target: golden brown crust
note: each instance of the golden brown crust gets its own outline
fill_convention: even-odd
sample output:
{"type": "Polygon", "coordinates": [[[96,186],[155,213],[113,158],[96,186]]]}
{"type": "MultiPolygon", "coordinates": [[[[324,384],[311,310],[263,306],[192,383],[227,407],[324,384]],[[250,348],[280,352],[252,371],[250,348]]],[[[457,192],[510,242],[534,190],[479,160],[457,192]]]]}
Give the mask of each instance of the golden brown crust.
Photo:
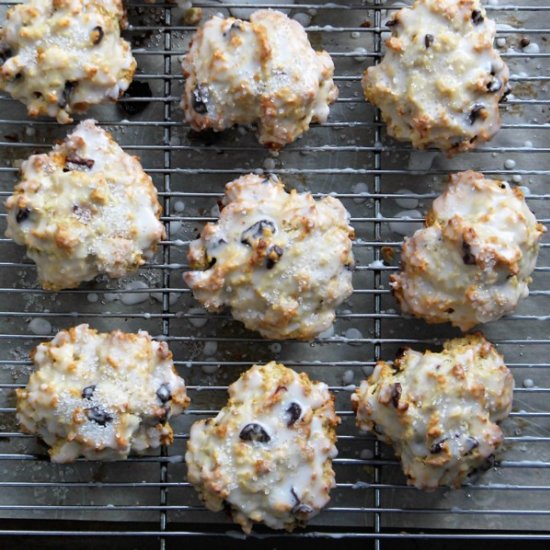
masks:
{"type": "Polygon", "coordinates": [[[129,43],[120,37],[120,28],[125,25],[125,15],[121,0],[110,0],[98,2],[91,0],[28,0],[24,3],[11,7],[6,14],[6,23],[0,31],[0,39],[9,55],[0,68],[0,88],[27,105],[28,115],[33,116],[45,115],[56,117],[59,124],[72,122],[72,114],[84,112],[91,105],[115,100],[130,86],[137,63],[132,56],[129,43]]]}
{"type": "Polygon", "coordinates": [[[329,328],[335,317],[335,308],[353,292],[351,283],[353,262],[352,246],[353,230],[348,224],[349,216],[341,202],[330,196],[317,201],[309,194],[285,191],[283,184],[276,177],[266,178],[251,174],[228,183],[219,222],[206,224],[199,240],[193,242],[189,248],[188,259],[192,271],[185,273],[184,278],[198,300],[210,311],[218,311],[224,306],[230,307],[233,316],[251,330],[258,330],[264,337],[276,339],[310,339],[329,328]]]}
{"type": "Polygon", "coordinates": [[[459,486],[471,472],[479,468],[494,454],[503,441],[503,433],[496,423],[503,420],[511,410],[514,381],[511,373],[491,343],[478,333],[445,342],[443,352],[437,353],[427,351],[423,354],[407,348],[390,364],[380,361],[368,381],[363,382],[352,398],[359,429],[371,431],[379,439],[393,446],[410,484],[422,489],[433,489],[439,486],[459,486]]]}
{"type": "Polygon", "coordinates": [[[248,370],[229,388],[230,398],[227,404],[216,417],[196,422],[192,427],[186,455],[189,479],[208,508],[216,512],[229,506],[235,521],[249,534],[254,522],[263,522],[273,528],[290,530],[303,525],[328,502],[330,490],[335,485],[331,459],[336,455],[336,427],[339,422],[334,409],[334,399],[324,383],[312,383],[305,373],[299,375],[281,364],[272,362],[266,365],[257,365],[248,370]]]}
{"type": "Polygon", "coordinates": [[[16,414],[23,430],[41,437],[50,447],[50,455],[53,462],[71,462],[79,456],[99,460],[125,459],[131,451],[142,452],[173,441],[173,431],[167,421],[170,417],[181,413],[189,404],[184,382],[175,371],[171,353],[164,342],[154,342],[147,333],[130,334],[119,331],[103,334],[85,325],[80,325],[58,333],[51,342],[41,344],[31,352],[31,358],[36,368],[25,388],[16,390],[17,401],[16,414]]]}
{"type": "Polygon", "coordinates": [[[332,80],[334,66],[327,52],[316,52],[312,49],[305,32],[299,24],[282,13],[271,10],[258,10],[251,15],[250,22],[232,18],[224,19],[216,16],[208,20],[194,35],[189,52],[183,59],[182,69],[186,82],[182,105],[187,120],[195,130],[200,131],[209,128],[220,131],[238,124],[257,125],[260,143],[277,150],[293,141],[308,129],[311,122],[323,122],[328,118],[329,105],[337,99],[338,91],[332,80]]]}
{"type": "Polygon", "coordinates": [[[49,154],[34,155],[22,164],[20,181],[7,201],[8,228],[5,234],[27,248],[27,255],[37,263],[39,279],[43,288],[50,290],[75,287],[101,273],[114,277],[119,277],[133,271],[154,255],[159,241],[164,235],[164,228],[159,218],[162,212],[152,180],[143,170],[137,158],[125,154],[108,133],[96,126],[92,119],[81,123],[72,134],[49,154]]]}
{"type": "Polygon", "coordinates": [[[405,240],[402,251],[402,272],[390,276],[391,288],[403,311],[422,318],[429,323],[440,323],[448,321],[466,331],[477,324],[497,319],[513,310],[521,298],[526,296],[537,257],[540,239],[545,229],[535,218],[528,208],[520,190],[511,188],[506,182],[486,179],[479,173],[469,171],[451,175],[445,192],[436,200],[426,218],[426,227],[405,240]]]}
{"type": "Polygon", "coordinates": [[[389,134],[396,139],[410,141],[415,148],[437,147],[450,155],[469,150],[490,139],[500,127],[499,103],[508,91],[509,70],[493,47],[495,24],[487,16],[479,0],[463,2],[459,0],[417,0],[411,8],[404,8],[396,13],[390,21],[392,35],[386,42],[387,52],[381,63],[367,69],[362,82],[366,99],[380,108],[389,134]]]}

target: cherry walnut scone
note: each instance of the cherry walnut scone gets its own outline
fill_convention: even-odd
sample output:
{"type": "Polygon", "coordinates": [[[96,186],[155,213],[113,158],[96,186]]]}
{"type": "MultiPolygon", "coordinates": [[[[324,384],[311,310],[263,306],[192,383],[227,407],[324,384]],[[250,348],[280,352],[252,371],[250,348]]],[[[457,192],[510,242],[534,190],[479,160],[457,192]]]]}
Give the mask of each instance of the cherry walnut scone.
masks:
{"type": "Polygon", "coordinates": [[[81,123],[65,141],[55,147],[51,153],[32,156],[22,164],[20,181],[6,202],[8,227],[6,235],[27,248],[27,254],[37,265],[39,281],[45,289],[52,290],[77,287],[81,282],[90,280],[102,273],[117,278],[135,270],[155,253],[158,241],[164,237],[164,228],[159,220],[161,209],[152,180],[143,170],[137,158],[126,154],[107,132],[97,126],[92,119],[81,123]]]}
{"type": "Polygon", "coordinates": [[[334,65],[328,53],[314,51],[302,26],[281,12],[270,10],[259,10],[252,14],[249,22],[230,17],[226,19],[216,16],[210,19],[198,30],[191,43],[189,53],[184,57],[182,66],[186,82],[182,105],[187,120],[195,130],[211,129],[218,131],[237,125],[257,125],[259,142],[277,150],[307,131],[311,122],[325,122],[329,113],[329,105],[337,99],[338,91],[333,81],[334,65]]]}
{"type": "Polygon", "coordinates": [[[357,424],[360,429],[371,431],[378,439],[392,445],[396,453],[401,459],[403,470],[410,484],[422,489],[433,489],[439,486],[459,486],[469,474],[484,466],[491,459],[503,440],[503,434],[496,422],[504,420],[511,410],[514,381],[511,373],[491,343],[479,333],[464,338],[447,341],[441,353],[428,352],[422,353],[407,348],[392,364],[378,362],[369,380],[363,382],[352,397],[352,403],[357,415],[357,424]]]}
{"type": "Polygon", "coordinates": [[[186,455],[189,481],[194,485],[205,504],[210,510],[219,511],[225,507],[248,534],[254,522],[262,522],[272,528],[290,530],[303,525],[328,503],[330,490],[336,483],[331,461],[337,454],[335,429],[339,422],[334,409],[333,399],[325,383],[311,381],[304,373],[300,374],[272,361],[264,366],[254,365],[229,387],[229,401],[216,417],[198,421],[192,427],[186,455]]]}
{"type": "Polygon", "coordinates": [[[28,0],[22,4],[14,6],[8,10],[3,27],[0,31],[0,88],[25,104],[30,116],[46,115],[57,118],[58,123],[72,122],[72,114],[84,112],[89,106],[107,101],[115,101],[128,87],[132,80],[136,65],[129,43],[120,37],[120,28],[125,25],[125,13],[121,0],[28,0]]]}
{"type": "Polygon", "coordinates": [[[404,312],[422,318],[430,323],[450,322],[465,331],[478,324],[495,320],[513,311],[520,299],[528,295],[528,285],[537,260],[540,238],[546,228],[537,221],[525,202],[522,192],[503,181],[485,179],[482,174],[470,171],[451,175],[446,191],[435,200],[426,220],[426,227],[417,231],[412,237],[405,239],[402,252],[402,272],[390,277],[392,289],[404,312]]]}
{"type": "Polygon", "coordinates": [[[381,63],[366,70],[362,83],[366,98],[381,110],[389,135],[400,140],[411,141],[415,148],[436,147],[450,154],[468,150],[492,137],[500,127],[499,103],[508,91],[509,70],[493,46],[496,29],[494,22],[488,18],[479,0],[416,0],[411,9],[403,8],[386,24],[391,27],[392,36],[386,41],[387,51],[381,63]]]}
{"type": "Polygon", "coordinates": [[[230,307],[234,318],[242,322],[250,330],[256,330],[266,338],[279,339],[310,339],[329,328],[335,317],[335,310],[352,292],[352,275],[353,261],[352,246],[353,230],[349,225],[349,215],[340,201],[330,196],[315,201],[310,193],[286,192],[282,182],[274,176],[266,177],[250,174],[227,184],[220,218],[217,223],[208,223],[203,230],[200,238],[190,244],[188,258],[191,268],[197,270],[185,273],[184,278],[198,300],[210,311],[217,311],[226,306],[230,307]]]}
{"type": "Polygon", "coordinates": [[[176,374],[171,355],[166,343],[154,341],[146,332],[131,334],[114,331],[110,333],[99,333],[84,324],[59,332],[51,342],[41,344],[32,352],[31,357],[36,368],[25,389],[17,389],[17,418],[25,432],[38,435],[51,448],[49,452],[53,462],[71,462],[80,456],[94,460],[117,460],[127,458],[130,452],[142,452],[173,442],[173,432],[168,420],[186,409],[189,401],[183,379],[176,374]]]}

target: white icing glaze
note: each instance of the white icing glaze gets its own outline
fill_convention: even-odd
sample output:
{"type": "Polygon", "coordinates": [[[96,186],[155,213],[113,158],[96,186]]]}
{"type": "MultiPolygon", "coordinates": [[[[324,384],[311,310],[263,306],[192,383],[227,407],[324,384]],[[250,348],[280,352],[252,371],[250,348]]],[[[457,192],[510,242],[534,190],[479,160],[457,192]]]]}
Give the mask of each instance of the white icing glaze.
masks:
{"type": "Polygon", "coordinates": [[[21,179],[15,188],[14,193],[6,202],[8,228],[5,235],[14,239],[16,243],[27,246],[27,255],[36,262],[40,281],[43,287],[50,290],[75,287],[103,272],[113,277],[120,277],[137,268],[154,254],[158,242],[164,235],[164,228],[159,220],[161,209],[152,180],[143,170],[137,158],[126,154],[107,132],[96,126],[94,120],[85,120],[72,132],[62,144],[56,146],[51,153],[32,156],[21,165],[21,179]]]}
{"type": "Polygon", "coordinates": [[[71,114],[85,111],[88,106],[106,101],[115,101],[129,86],[137,64],[132,56],[129,43],[120,37],[120,25],[125,26],[125,15],[121,0],[96,1],[92,0],[29,0],[8,10],[4,26],[0,31],[0,46],[11,55],[0,68],[0,88],[27,105],[28,112],[30,116],[46,115],[57,118],[58,123],[72,122],[71,114]]]}
{"type": "Polygon", "coordinates": [[[165,342],[156,342],[145,332],[126,334],[119,331],[99,333],[84,324],[59,332],[51,342],[41,344],[32,352],[31,357],[36,368],[25,389],[17,389],[17,418],[25,432],[38,435],[50,448],[51,461],[61,463],[70,462],[81,456],[94,460],[116,460],[126,458],[131,451],[141,452],[172,442],[173,432],[167,420],[183,411],[189,403],[184,382],[175,371],[171,354],[165,342]]]}
{"type": "Polygon", "coordinates": [[[422,489],[433,489],[439,486],[459,486],[470,473],[484,465],[503,441],[502,430],[494,423],[507,417],[511,409],[514,384],[513,376],[493,346],[480,333],[446,342],[441,353],[427,351],[423,354],[409,349],[396,359],[393,365],[383,362],[378,363],[368,381],[364,381],[351,399],[357,414],[357,424],[360,429],[372,431],[377,438],[393,446],[410,484],[422,489]]]}
{"type": "Polygon", "coordinates": [[[209,510],[218,511],[228,502],[234,519],[249,533],[253,522],[262,522],[275,529],[291,529],[303,524],[328,503],[330,490],[335,484],[331,461],[337,455],[335,428],[340,420],[335,415],[333,399],[324,383],[312,383],[305,373],[300,375],[280,364],[273,362],[263,366],[256,365],[247,371],[229,387],[230,400],[215,418],[196,422],[192,427],[186,455],[189,481],[194,484],[209,510]],[[262,442],[247,440],[245,435],[252,423],[264,430],[262,442]]]}
{"type": "Polygon", "coordinates": [[[188,258],[192,268],[206,270],[186,272],[184,278],[198,300],[211,312],[230,306],[234,318],[244,323],[248,329],[259,331],[264,337],[274,339],[310,339],[329,328],[335,318],[335,308],[351,294],[353,257],[352,248],[353,229],[349,226],[349,215],[340,201],[330,196],[317,201],[309,193],[285,192],[283,184],[275,177],[266,178],[250,174],[227,184],[219,222],[207,224],[201,234],[201,238],[191,243],[188,258]]]}
{"type": "Polygon", "coordinates": [[[399,10],[390,21],[392,36],[386,41],[387,51],[381,63],[367,69],[362,82],[366,98],[380,109],[390,135],[398,139],[411,141],[415,148],[436,147],[450,154],[471,149],[481,142],[489,140],[500,127],[499,102],[508,89],[509,70],[493,47],[495,23],[487,17],[484,9],[478,0],[416,0],[411,9],[407,8],[399,10]]]}
{"type": "Polygon", "coordinates": [[[198,30],[192,41],[189,53],[184,57],[182,66],[186,81],[182,105],[187,120],[197,131],[211,128],[218,131],[240,124],[247,125],[257,124],[259,141],[267,146],[277,149],[293,141],[309,128],[310,122],[325,122],[329,113],[329,105],[337,99],[338,91],[332,80],[334,65],[327,52],[314,52],[302,26],[282,13],[271,10],[259,10],[252,14],[249,22],[231,18],[223,19],[217,16],[210,19],[198,30]]]}
{"type": "Polygon", "coordinates": [[[426,227],[417,231],[411,238],[405,239],[402,252],[402,272],[391,276],[391,287],[404,312],[420,317],[431,323],[449,322],[465,331],[477,324],[495,320],[512,311],[520,299],[528,295],[528,287],[538,254],[540,238],[546,228],[537,222],[535,217],[528,207],[520,190],[511,188],[506,182],[486,179],[479,173],[468,171],[450,176],[448,187],[442,195],[435,200],[426,220],[426,227]]]}

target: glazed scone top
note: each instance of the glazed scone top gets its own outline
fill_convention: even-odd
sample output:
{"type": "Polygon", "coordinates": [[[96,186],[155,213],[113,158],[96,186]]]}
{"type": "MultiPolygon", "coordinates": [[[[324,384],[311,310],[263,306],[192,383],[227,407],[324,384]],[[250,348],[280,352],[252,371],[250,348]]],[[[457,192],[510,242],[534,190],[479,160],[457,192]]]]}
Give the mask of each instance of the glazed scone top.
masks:
{"type": "Polygon", "coordinates": [[[17,389],[17,418],[26,432],[38,435],[51,447],[50,454],[52,462],[70,462],[80,456],[95,460],[113,460],[126,458],[131,451],[140,452],[172,442],[173,432],[167,420],[185,410],[189,401],[183,379],[177,375],[166,343],[154,341],[146,332],[128,334],[118,331],[99,333],[84,324],[59,332],[51,342],[39,344],[30,355],[36,368],[25,389],[17,389]]]}
{"type": "Polygon", "coordinates": [[[540,238],[546,228],[539,223],[528,207],[520,190],[503,181],[485,179],[482,174],[470,171],[450,176],[447,188],[434,202],[426,220],[426,228],[418,230],[412,237],[405,239],[402,254],[402,272],[391,276],[391,287],[403,311],[422,318],[431,323],[449,322],[465,331],[477,324],[495,320],[512,311],[520,299],[528,295],[528,287],[538,254],[540,238]]]}
{"type": "Polygon", "coordinates": [[[246,125],[257,124],[259,141],[266,146],[278,149],[291,142],[308,129],[310,122],[325,122],[329,113],[329,105],[337,99],[338,91],[332,79],[335,66],[327,52],[314,52],[302,26],[281,12],[270,10],[258,10],[251,15],[250,22],[232,18],[224,19],[216,16],[208,20],[197,32],[192,41],[189,52],[183,59],[183,71],[186,78],[185,91],[182,105],[188,122],[197,130],[209,128],[220,130],[239,124],[246,125]]]}
{"type": "Polygon", "coordinates": [[[247,371],[229,387],[230,400],[215,418],[198,421],[192,426],[186,457],[189,481],[195,485],[207,507],[215,511],[221,510],[226,502],[231,507],[233,518],[249,533],[253,522],[263,522],[271,528],[292,530],[296,526],[302,525],[328,503],[330,490],[335,484],[331,461],[337,454],[335,428],[339,422],[334,410],[333,399],[325,383],[311,381],[304,372],[300,375],[278,363],[272,362],[264,366],[256,365],[247,371]]]}
{"type": "Polygon", "coordinates": [[[115,101],[131,82],[136,66],[129,44],[120,37],[120,26],[125,23],[125,13],[121,0],[29,0],[8,10],[4,26],[0,31],[0,59],[5,60],[0,69],[0,88],[27,105],[30,116],[46,115],[57,118],[58,123],[72,122],[72,114],[85,111],[88,106],[106,101],[115,101]]]}
{"type": "Polygon", "coordinates": [[[143,170],[137,158],[126,154],[107,132],[97,126],[93,120],[85,120],[49,154],[34,155],[22,164],[20,181],[6,202],[8,227],[6,235],[27,248],[27,255],[36,262],[40,282],[44,288],[51,290],[74,287],[103,273],[113,277],[120,277],[136,269],[154,254],[158,242],[164,235],[164,227],[159,220],[161,209],[152,180],[143,170]]]}
{"type": "Polygon", "coordinates": [[[511,373],[493,346],[480,333],[446,342],[441,353],[428,352],[422,353],[407,349],[392,364],[379,362],[369,380],[363,382],[352,398],[359,428],[373,432],[380,440],[393,445],[397,455],[401,457],[402,466],[410,484],[422,489],[433,489],[439,486],[460,486],[468,474],[481,467],[493,455],[503,439],[502,430],[494,423],[505,419],[511,410],[514,381],[511,373]]]}
{"type": "Polygon", "coordinates": [[[412,7],[399,10],[390,21],[392,36],[386,41],[387,51],[381,63],[367,69],[362,82],[367,99],[381,109],[389,134],[398,139],[411,141],[415,148],[436,147],[451,154],[470,149],[492,137],[500,127],[499,102],[508,90],[509,70],[493,46],[496,29],[494,22],[488,18],[479,0],[417,0],[412,7]]]}
{"type": "Polygon", "coordinates": [[[335,308],[351,294],[353,261],[352,246],[353,230],[349,225],[349,215],[340,201],[330,196],[315,201],[310,193],[286,192],[281,181],[274,176],[266,177],[250,174],[227,184],[219,221],[207,224],[201,234],[201,238],[191,243],[188,257],[191,268],[205,270],[188,272],[183,276],[197,299],[209,310],[214,311],[226,306],[230,307],[234,318],[242,322],[249,330],[258,330],[265,338],[280,339],[310,339],[329,328],[335,317],[335,308]]]}

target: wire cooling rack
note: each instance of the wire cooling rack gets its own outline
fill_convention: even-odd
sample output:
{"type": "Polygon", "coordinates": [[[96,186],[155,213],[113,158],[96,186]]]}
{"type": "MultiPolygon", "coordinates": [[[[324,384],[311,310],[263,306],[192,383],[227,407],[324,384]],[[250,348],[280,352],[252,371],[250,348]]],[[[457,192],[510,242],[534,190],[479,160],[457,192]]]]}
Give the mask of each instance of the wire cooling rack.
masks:
{"type": "MultiPolygon", "coordinates": [[[[183,456],[191,422],[213,414],[225,403],[227,386],[250,364],[276,359],[327,382],[335,393],[342,424],[338,434],[337,485],[328,508],[304,531],[284,535],[282,540],[345,536],[372,540],[376,548],[394,543],[387,539],[522,538],[550,540],[550,411],[549,268],[548,238],[543,244],[530,295],[512,315],[482,328],[487,337],[499,346],[516,378],[514,410],[504,425],[505,446],[496,465],[461,489],[422,493],[408,486],[390,449],[355,431],[349,393],[370,371],[378,358],[391,359],[399,346],[435,347],[458,332],[445,326],[432,326],[400,316],[388,288],[388,274],[397,269],[403,234],[412,232],[451,171],[477,169],[523,186],[530,206],[542,222],[548,224],[550,128],[548,110],[550,4],[543,0],[512,3],[489,1],[489,15],[498,22],[498,47],[511,69],[513,94],[502,108],[503,128],[494,140],[473,151],[450,160],[435,152],[412,152],[408,147],[387,138],[378,113],[363,100],[359,82],[364,68],[380,59],[389,13],[404,3],[378,2],[287,3],[252,2],[255,6],[284,8],[307,24],[313,47],[327,49],[334,59],[340,96],[326,125],[313,127],[302,139],[275,156],[264,150],[250,132],[237,130],[198,137],[182,120],[180,60],[194,27],[186,26],[179,10],[170,4],[130,3],[128,36],[140,69],[135,79],[150,86],[151,92],[121,101],[132,104],[131,113],[118,106],[97,107],[89,113],[111,132],[127,151],[139,155],[159,190],[168,235],[154,261],[144,266],[136,276],[119,281],[100,280],[77,289],[52,294],[37,288],[35,267],[10,239],[0,238],[0,519],[0,542],[35,537],[57,549],[64,537],[112,540],[118,549],[128,541],[138,541],[138,548],[166,548],[180,536],[239,538],[238,529],[221,514],[207,513],[186,481],[183,456]],[[353,297],[340,308],[333,331],[312,343],[264,341],[224,315],[209,315],[196,304],[182,282],[187,246],[207,220],[215,219],[224,184],[240,174],[259,170],[278,173],[289,187],[338,196],[351,213],[357,236],[354,249],[357,260],[353,297]],[[187,381],[192,402],[189,412],[175,421],[176,443],[152,455],[117,463],[76,462],[72,465],[51,465],[43,445],[19,431],[14,414],[14,389],[25,384],[32,369],[27,352],[58,330],[84,321],[101,330],[145,330],[169,342],[179,371],[187,381]]],[[[0,193],[4,201],[15,185],[18,163],[32,153],[46,151],[70,129],[44,119],[29,121],[23,107],[5,96],[0,97],[0,193]]],[[[208,14],[245,7],[243,3],[194,2],[208,14]]],[[[271,537],[274,533],[258,527],[255,537],[271,537]]],[[[6,214],[1,212],[0,224],[3,235],[6,214]]],[[[0,10],[16,2],[0,2],[0,10]]]]}

